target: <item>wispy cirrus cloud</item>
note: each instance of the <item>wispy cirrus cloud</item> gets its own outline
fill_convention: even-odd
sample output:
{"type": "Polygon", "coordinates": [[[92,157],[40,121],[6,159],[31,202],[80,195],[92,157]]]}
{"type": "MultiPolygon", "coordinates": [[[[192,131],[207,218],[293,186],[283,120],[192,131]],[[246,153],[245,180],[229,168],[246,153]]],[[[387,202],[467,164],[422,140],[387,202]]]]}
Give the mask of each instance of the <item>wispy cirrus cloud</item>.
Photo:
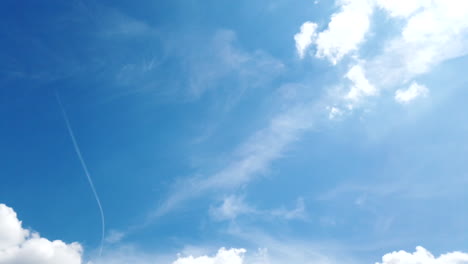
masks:
{"type": "Polygon", "coordinates": [[[263,218],[286,219],[287,220],[297,219],[306,220],[306,210],[305,206],[304,199],[301,198],[297,199],[295,207],[290,209],[284,208],[285,207],[270,209],[260,209],[248,204],[242,196],[231,195],[224,198],[222,202],[216,206],[212,206],[210,210],[210,214],[212,218],[218,221],[229,220],[234,220],[239,217],[246,216],[248,217],[263,218]]]}
{"type": "Polygon", "coordinates": [[[136,20],[132,20],[122,15],[117,18],[108,18],[113,21],[105,35],[105,41],[117,39],[129,42],[136,42],[135,46],[141,46],[134,57],[120,56],[112,59],[118,61],[114,70],[114,81],[119,90],[113,92],[112,98],[137,94],[148,94],[159,95],[154,99],[183,102],[191,102],[203,99],[204,95],[217,93],[220,101],[224,100],[225,109],[231,109],[249,89],[261,88],[269,84],[284,73],[285,67],[282,62],[261,49],[249,50],[242,48],[234,31],[225,29],[221,29],[210,32],[195,32],[184,30],[169,32],[162,32],[136,20]],[[229,85],[234,85],[237,89],[231,89],[229,85]]]}
{"type": "MultiPolygon", "coordinates": [[[[224,81],[235,82],[238,86],[235,92],[242,94],[245,89],[258,87],[266,84],[278,76],[284,69],[283,63],[261,50],[250,51],[246,51],[238,47],[236,32],[229,30],[218,30],[212,35],[198,43],[196,41],[193,48],[182,47],[176,52],[182,55],[182,63],[187,70],[188,86],[188,94],[193,98],[198,98],[213,89],[222,89],[224,81]]],[[[225,91],[232,94],[235,91],[225,91]]]]}
{"type": "Polygon", "coordinates": [[[167,198],[157,210],[152,215],[152,217],[159,217],[176,208],[189,199],[210,192],[224,190],[233,190],[241,186],[250,182],[263,173],[267,171],[272,163],[283,156],[289,145],[298,140],[304,132],[308,131],[313,128],[315,123],[314,116],[320,116],[323,112],[318,105],[309,102],[297,104],[278,114],[270,119],[268,126],[255,132],[238,147],[234,152],[230,161],[225,167],[211,175],[195,176],[184,179],[174,184],[172,190],[167,198]]]}

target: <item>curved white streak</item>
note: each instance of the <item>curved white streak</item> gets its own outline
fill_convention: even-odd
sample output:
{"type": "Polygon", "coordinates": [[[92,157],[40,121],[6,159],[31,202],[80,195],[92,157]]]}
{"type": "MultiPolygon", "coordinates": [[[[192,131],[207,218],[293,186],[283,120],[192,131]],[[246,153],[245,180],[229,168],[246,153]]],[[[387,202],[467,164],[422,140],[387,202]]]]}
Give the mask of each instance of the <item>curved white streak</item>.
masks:
{"type": "Polygon", "coordinates": [[[58,92],[56,92],[56,98],[60,107],[67,128],[71,139],[73,143],[74,149],[78,157],[91,189],[94,195],[96,201],[99,208],[101,219],[101,228],[102,230],[101,235],[101,239],[99,251],[99,256],[103,255],[102,254],[103,246],[105,235],[105,219],[104,212],[102,207],[101,202],[89,172],[86,164],[82,155],[74,134],[69,121],[67,114],[59,96],[58,92]]]}

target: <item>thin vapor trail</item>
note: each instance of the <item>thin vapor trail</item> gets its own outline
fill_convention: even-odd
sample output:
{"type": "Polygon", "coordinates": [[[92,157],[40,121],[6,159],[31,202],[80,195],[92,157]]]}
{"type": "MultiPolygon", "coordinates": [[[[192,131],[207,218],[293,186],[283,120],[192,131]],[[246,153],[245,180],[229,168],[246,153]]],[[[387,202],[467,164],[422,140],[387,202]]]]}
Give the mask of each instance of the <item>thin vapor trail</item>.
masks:
{"type": "Polygon", "coordinates": [[[105,234],[105,218],[103,209],[101,203],[100,199],[94,185],[93,181],[89,172],[87,166],[81,153],[81,151],[77,142],[71,126],[66,112],[59,95],[56,91],[56,98],[61,110],[68,132],[73,143],[74,149],[78,157],[89,184],[91,188],[100,211],[101,219],[101,227],[102,231],[99,252],[99,256],[103,255],[102,254],[103,246],[105,234]]]}

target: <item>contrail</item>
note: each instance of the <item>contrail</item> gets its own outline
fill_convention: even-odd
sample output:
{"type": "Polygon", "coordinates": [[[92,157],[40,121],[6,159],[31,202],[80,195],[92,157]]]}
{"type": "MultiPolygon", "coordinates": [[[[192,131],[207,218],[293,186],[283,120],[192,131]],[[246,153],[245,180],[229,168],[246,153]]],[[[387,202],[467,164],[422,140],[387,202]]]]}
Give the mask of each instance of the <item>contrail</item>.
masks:
{"type": "Polygon", "coordinates": [[[104,212],[102,207],[101,202],[94,185],[86,164],[82,155],[71,126],[66,112],[64,108],[59,95],[57,91],[56,91],[55,95],[60,108],[68,130],[68,132],[73,143],[74,149],[78,157],[89,184],[91,188],[100,211],[101,219],[101,229],[102,229],[100,246],[99,251],[99,256],[103,255],[102,254],[103,246],[105,234],[105,219],[104,212]]]}

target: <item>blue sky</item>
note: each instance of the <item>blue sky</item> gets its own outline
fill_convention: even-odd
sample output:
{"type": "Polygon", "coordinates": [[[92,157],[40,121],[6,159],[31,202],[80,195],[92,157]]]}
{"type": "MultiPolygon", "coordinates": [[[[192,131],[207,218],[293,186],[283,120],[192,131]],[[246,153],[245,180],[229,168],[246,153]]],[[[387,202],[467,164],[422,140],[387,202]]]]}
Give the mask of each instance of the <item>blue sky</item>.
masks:
{"type": "Polygon", "coordinates": [[[1,150],[0,219],[0,264],[29,263],[113,264],[134,263],[210,264],[357,263],[399,264],[436,263],[453,264],[468,263],[467,213],[468,129],[467,100],[468,36],[468,6],[463,0],[439,0],[235,1],[84,1],[6,1],[2,3],[0,22],[0,142],[1,150]],[[102,206],[105,219],[101,218],[98,201],[102,206]],[[81,164],[77,151],[84,157],[81,164]]]}

